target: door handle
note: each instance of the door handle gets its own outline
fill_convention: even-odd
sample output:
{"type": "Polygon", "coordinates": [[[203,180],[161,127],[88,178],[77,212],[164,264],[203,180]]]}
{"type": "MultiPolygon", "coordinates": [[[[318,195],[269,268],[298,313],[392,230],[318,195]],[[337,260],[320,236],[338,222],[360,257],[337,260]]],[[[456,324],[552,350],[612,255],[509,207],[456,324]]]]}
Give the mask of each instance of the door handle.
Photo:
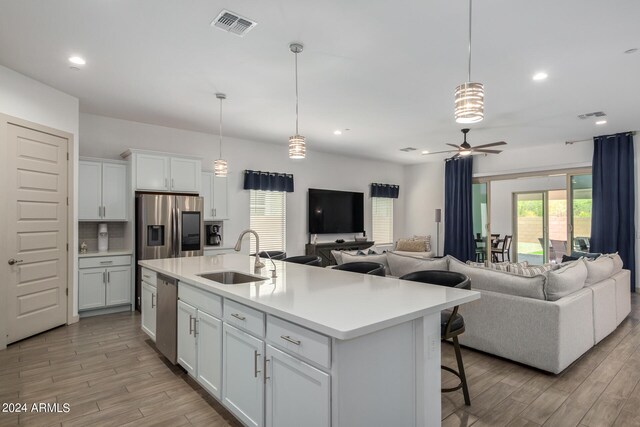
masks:
{"type": "Polygon", "coordinates": [[[236,313],[232,313],[231,316],[236,318],[242,321],[246,320],[246,317],[242,316],[241,315],[236,313]]]}
{"type": "Polygon", "coordinates": [[[151,296],[151,308],[155,308],[155,294],[152,293],[151,296]]]}
{"type": "Polygon", "coordinates": [[[23,262],[24,261],[20,259],[16,259],[12,258],[8,260],[8,264],[11,265],[18,264],[23,262]]]}
{"type": "Polygon", "coordinates": [[[296,340],[294,339],[289,336],[281,336],[282,339],[298,346],[300,346],[301,342],[302,341],[296,340]]]}
{"type": "Polygon", "coordinates": [[[193,322],[195,319],[194,317],[190,315],[189,318],[189,334],[191,335],[194,331],[193,322]]]}
{"type": "Polygon", "coordinates": [[[106,206],[103,206],[103,218],[106,218],[106,206]]]}
{"type": "Polygon", "coordinates": [[[257,378],[258,378],[258,373],[262,372],[259,370],[258,369],[258,359],[260,355],[260,353],[256,350],[254,350],[254,377],[257,378]]]}
{"type": "Polygon", "coordinates": [[[195,318],[194,319],[194,337],[197,337],[198,333],[198,328],[197,330],[199,320],[195,318]]]}
{"type": "Polygon", "coordinates": [[[110,283],[110,273],[111,272],[107,271],[107,282],[110,283]]]}
{"type": "Polygon", "coordinates": [[[106,271],[103,271],[103,284],[106,284],[106,271]]]}
{"type": "Polygon", "coordinates": [[[264,384],[266,384],[268,379],[270,379],[269,375],[268,377],[267,374],[267,363],[271,361],[266,357],[264,359],[264,364],[263,368],[264,372],[264,384]]]}
{"type": "Polygon", "coordinates": [[[217,215],[217,210],[218,209],[214,208],[214,217],[218,216],[217,215]]]}

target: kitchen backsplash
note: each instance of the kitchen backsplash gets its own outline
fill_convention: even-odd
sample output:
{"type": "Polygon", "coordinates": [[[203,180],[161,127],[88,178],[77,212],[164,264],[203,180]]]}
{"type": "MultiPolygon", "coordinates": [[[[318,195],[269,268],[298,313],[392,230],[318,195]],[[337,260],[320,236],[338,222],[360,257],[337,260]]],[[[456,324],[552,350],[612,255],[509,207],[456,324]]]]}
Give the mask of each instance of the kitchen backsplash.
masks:
{"type": "MultiPolygon", "coordinates": [[[[86,242],[88,252],[94,252],[98,250],[98,224],[101,222],[79,222],[78,234],[79,238],[78,243],[78,249],[82,242],[86,242]]],[[[124,236],[126,223],[111,222],[108,223],[109,243],[109,250],[126,249],[124,236]]]]}

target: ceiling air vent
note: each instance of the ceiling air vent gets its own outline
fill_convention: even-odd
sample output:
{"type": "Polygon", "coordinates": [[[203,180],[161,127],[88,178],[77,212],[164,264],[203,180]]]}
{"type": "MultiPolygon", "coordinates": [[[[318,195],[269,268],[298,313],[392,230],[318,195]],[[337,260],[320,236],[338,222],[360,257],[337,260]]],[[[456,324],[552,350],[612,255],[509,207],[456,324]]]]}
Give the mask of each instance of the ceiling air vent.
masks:
{"type": "Polygon", "coordinates": [[[578,115],[578,118],[583,119],[583,120],[586,119],[593,117],[603,117],[607,115],[604,112],[600,111],[597,112],[595,112],[578,115]]]}
{"type": "Polygon", "coordinates": [[[414,147],[406,147],[401,149],[400,150],[400,151],[407,152],[415,151],[418,149],[414,147]]]}
{"type": "Polygon", "coordinates": [[[258,24],[256,22],[229,11],[223,10],[211,23],[211,25],[220,29],[237,35],[242,37],[258,24]]]}

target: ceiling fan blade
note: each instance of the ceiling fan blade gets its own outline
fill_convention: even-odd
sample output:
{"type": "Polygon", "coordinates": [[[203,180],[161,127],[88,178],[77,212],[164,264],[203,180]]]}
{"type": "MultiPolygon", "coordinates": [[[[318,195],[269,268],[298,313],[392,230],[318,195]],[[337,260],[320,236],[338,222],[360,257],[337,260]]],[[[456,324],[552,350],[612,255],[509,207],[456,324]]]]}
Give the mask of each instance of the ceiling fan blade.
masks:
{"type": "Polygon", "coordinates": [[[506,145],[507,143],[503,141],[499,141],[501,142],[496,142],[487,144],[479,145],[472,148],[476,149],[481,148],[486,148],[495,146],[506,145]]]}
{"type": "Polygon", "coordinates": [[[437,154],[448,153],[457,152],[457,150],[447,150],[443,151],[433,152],[426,153],[422,153],[422,155],[430,155],[437,154]]]}
{"type": "Polygon", "coordinates": [[[483,153],[494,154],[498,154],[502,152],[502,150],[496,150],[478,149],[473,149],[472,151],[475,153],[483,153]]]}
{"type": "Polygon", "coordinates": [[[459,150],[461,150],[461,147],[457,145],[448,143],[445,145],[448,145],[452,147],[454,147],[459,150]]]}

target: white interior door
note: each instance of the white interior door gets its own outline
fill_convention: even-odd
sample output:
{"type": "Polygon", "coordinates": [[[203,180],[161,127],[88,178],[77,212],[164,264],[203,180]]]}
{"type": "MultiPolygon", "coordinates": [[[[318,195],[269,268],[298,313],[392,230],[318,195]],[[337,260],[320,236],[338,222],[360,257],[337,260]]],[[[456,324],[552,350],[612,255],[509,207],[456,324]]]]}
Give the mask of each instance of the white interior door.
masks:
{"type": "Polygon", "coordinates": [[[7,290],[7,343],[13,342],[66,323],[67,317],[67,208],[67,163],[68,139],[11,124],[7,124],[7,135],[6,158],[0,160],[5,173],[6,194],[5,198],[7,239],[5,252],[9,255],[4,264],[7,290]]]}

